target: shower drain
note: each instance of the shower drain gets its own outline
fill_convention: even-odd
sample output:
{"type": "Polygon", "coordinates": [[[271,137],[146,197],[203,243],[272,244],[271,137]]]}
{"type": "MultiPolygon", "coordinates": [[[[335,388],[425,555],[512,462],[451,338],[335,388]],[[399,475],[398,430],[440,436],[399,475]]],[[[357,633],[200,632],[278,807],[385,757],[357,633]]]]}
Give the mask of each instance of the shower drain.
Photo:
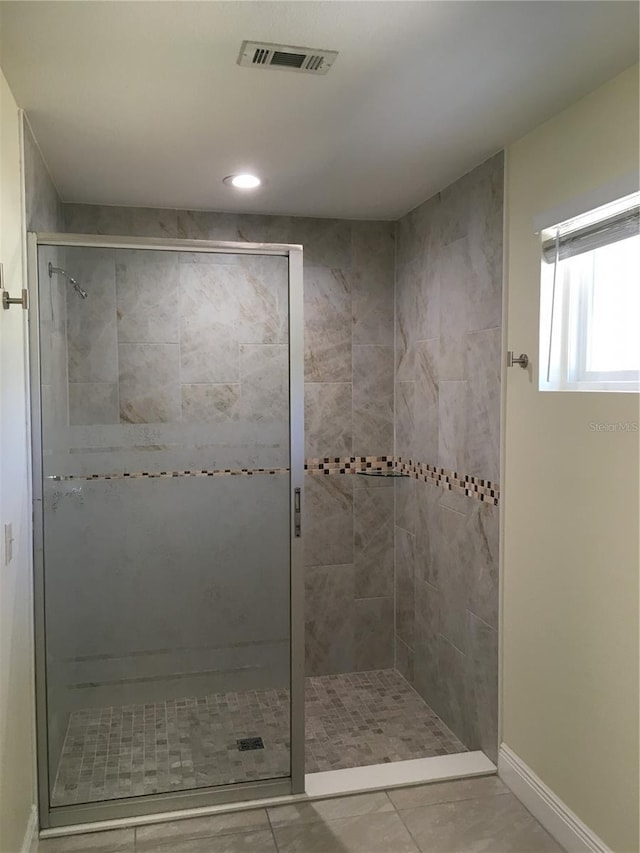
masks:
{"type": "Polygon", "coordinates": [[[250,738],[237,739],[236,743],[239,751],[243,751],[260,749],[264,749],[264,745],[263,741],[261,737],[248,737],[250,738]]]}

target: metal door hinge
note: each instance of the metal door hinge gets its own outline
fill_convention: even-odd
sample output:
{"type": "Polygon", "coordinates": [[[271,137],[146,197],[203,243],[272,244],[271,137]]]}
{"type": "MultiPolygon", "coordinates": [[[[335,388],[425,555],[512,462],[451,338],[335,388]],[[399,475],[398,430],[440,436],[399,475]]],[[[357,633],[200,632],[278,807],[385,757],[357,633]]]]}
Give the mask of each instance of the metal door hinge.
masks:
{"type": "Polygon", "coordinates": [[[3,266],[0,262],[0,289],[2,293],[2,303],[3,309],[7,310],[14,304],[22,306],[25,311],[28,307],[28,294],[26,289],[23,289],[20,297],[14,298],[10,297],[9,293],[4,288],[4,283],[3,266]]]}

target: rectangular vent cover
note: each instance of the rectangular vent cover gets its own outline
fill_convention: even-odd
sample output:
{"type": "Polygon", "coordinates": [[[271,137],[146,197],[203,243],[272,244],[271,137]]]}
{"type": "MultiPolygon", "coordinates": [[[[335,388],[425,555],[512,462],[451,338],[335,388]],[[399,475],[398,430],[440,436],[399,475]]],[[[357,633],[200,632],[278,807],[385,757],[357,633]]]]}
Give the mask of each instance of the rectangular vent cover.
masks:
{"type": "Polygon", "coordinates": [[[323,75],[328,72],[339,52],[286,45],[243,41],[237,63],[246,67],[267,68],[323,75]]]}

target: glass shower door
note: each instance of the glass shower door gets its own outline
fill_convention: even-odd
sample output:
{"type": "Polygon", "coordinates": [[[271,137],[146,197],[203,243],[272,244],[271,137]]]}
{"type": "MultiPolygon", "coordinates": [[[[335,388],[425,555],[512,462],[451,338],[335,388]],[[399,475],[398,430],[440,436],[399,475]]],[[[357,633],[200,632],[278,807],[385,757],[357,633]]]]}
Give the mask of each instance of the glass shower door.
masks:
{"type": "Polygon", "coordinates": [[[42,246],[38,250],[42,466],[42,611],[44,619],[48,793],[52,809],[291,777],[291,538],[289,275],[287,256],[107,247],[42,246]]]}

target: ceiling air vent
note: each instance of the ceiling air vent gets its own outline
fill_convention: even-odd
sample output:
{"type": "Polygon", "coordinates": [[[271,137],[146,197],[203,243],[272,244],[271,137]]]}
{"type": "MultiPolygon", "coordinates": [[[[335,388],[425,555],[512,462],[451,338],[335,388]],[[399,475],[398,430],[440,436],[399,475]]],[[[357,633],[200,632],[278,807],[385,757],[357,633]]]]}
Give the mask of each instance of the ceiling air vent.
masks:
{"type": "Polygon", "coordinates": [[[243,41],[237,63],[242,66],[276,69],[321,75],[327,74],[339,52],[286,45],[243,41]]]}

